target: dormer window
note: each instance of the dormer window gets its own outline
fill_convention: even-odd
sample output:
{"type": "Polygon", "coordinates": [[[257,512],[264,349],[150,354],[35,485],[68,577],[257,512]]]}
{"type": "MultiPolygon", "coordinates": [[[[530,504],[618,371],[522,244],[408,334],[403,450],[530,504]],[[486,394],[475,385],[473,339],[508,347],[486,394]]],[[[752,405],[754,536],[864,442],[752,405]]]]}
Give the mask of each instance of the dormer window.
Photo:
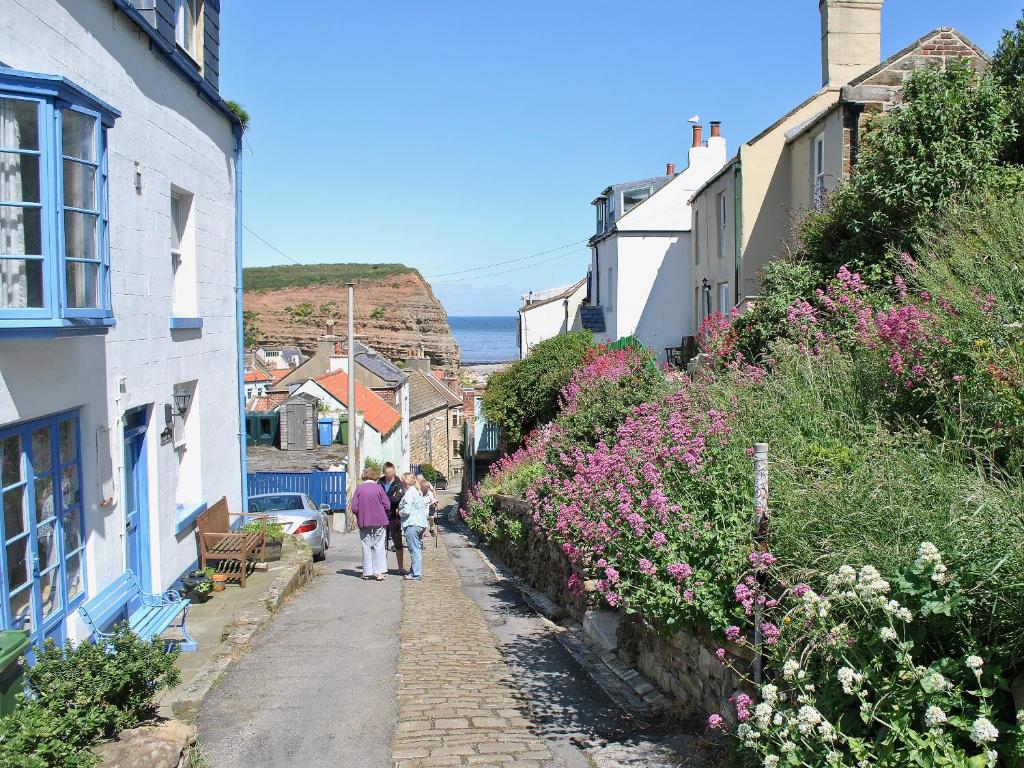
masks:
{"type": "Polygon", "coordinates": [[[177,45],[195,61],[201,61],[200,55],[202,44],[201,30],[202,0],[175,0],[175,37],[177,45]]]}
{"type": "Polygon", "coordinates": [[[608,202],[607,198],[600,198],[595,202],[596,218],[596,233],[600,235],[606,231],[611,225],[608,214],[608,202]]]}
{"type": "Polygon", "coordinates": [[[622,205],[623,213],[626,213],[647,199],[653,192],[653,186],[646,186],[630,190],[626,190],[622,192],[622,205]]]}

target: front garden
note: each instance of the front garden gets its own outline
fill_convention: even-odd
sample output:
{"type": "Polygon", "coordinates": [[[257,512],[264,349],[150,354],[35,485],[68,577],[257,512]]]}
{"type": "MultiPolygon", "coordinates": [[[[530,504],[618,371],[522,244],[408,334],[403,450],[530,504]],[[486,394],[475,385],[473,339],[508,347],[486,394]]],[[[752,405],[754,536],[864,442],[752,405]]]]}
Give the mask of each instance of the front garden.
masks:
{"type": "Polygon", "coordinates": [[[560,547],[573,566],[569,587],[581,594],[588,583],[607,605],[640,617],[661,633],[710,630],[720,642],[719,661],[747,678],[722,712],[711,713],[709,726],[728,732],[743,761],[762,766],[1007,766],[1024,756],[1024,628],[1024,259],[1024,199],[1004,191],[1021,170],[1013,162],[1018,127],[1009,118],[1020,96],[1004,84],[957,67],[913,76],[909,105],[874,129],[874,143],[887,153],[861,159],[872,185],[851,183],[803,227],[799,257],[770,267],[757,308],[741,317],[710,317],[700,332],[704,363],[694,376],[667,381],[639,351],[592,348],[572,370],[544,422],[479,485],[463,512],[467,522],[486,540],[523,538],[523,520],[502,514],[495,495],[516,495],[532,504],[534,529],[560,547]],[[913,177],[891,171],[894,151],[910,153],[913,162],[971,182],[927,187],[927,203],[909,208],[896,192],[877,202],[887,185],[913,184],[913,177]],[[768,524],[761,538],[754,533],[752,446],[770,443],[768,524]],[[942,120],[943,132],[921,130],[937,110],[996,121],[986,136],[942,120]],[[754,642],[765,667],[756,685],[745,661],[754,642]]]}

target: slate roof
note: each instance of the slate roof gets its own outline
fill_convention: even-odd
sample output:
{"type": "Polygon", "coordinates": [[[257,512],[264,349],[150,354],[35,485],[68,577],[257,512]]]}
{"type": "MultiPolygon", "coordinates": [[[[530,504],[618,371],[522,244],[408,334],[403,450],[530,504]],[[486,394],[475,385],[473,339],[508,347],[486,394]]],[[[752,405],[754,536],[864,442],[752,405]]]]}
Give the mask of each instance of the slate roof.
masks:
{"type": "MultiPolygon", "coordinates": [[[[356,408],[358,412],[362,412],[367,423],[381,435],[389,435],[401,422],[401,415],[374,392],[357,381],[355,384],[356,408]]],[[[343,370],[333,372],[317,376],[314,380],[333,397],[348,408],[348,376],[343,370]]]]}
{"type": "Polygon", "coordinates": [[[414,369],[410,374],[409,380],[410,404],[410,419],[414,419],[436,411],[462,405],[462,399],[434,376],[414,369]]]}
{"type": "Polygon", "coordinates": [[[385,381],[392,386],[401,386],[407,379],[407,375],[387,358],[381,355],[370,347],[356,340],[355,345],[355,355],[356,363],[385,381]]]}

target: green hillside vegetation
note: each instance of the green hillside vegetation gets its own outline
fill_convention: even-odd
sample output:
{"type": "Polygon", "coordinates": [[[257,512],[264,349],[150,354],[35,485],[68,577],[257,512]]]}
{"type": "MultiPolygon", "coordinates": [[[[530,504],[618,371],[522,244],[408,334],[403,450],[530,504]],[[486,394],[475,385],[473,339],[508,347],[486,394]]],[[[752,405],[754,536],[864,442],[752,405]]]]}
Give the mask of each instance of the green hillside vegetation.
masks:
{"type": "Polygon", "coordinates": [[[274,290],[292,287],[305,287],[313,285],[343,285],[349,281],[364,280],[376,280],[416,272],[416,270],[399,263],[364,264],[356,263],[334,263],[332,264],[284,265],[265,267],[252,267],[243,269],[243,283],[245,290],[260,291],[274,290]]]}

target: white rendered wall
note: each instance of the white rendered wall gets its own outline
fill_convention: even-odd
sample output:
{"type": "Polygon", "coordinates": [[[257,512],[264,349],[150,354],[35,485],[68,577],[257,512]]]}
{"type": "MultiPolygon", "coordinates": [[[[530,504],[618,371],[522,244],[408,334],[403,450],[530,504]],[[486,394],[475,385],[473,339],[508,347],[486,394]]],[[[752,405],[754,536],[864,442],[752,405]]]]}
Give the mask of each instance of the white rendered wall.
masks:
{"type": "MultiPolygon", "coordinates": [[[[121,414],[135,407],[150,407],[147,446],[153,587],[165,588],[197,559],[193,531],[175,534],[179,458],[172,445],[160,445],[164,405],[171,402],[174,384],[196,380],[195,402],[202,431],[197,444],[187,448],[201,455],[201,486],[191,495],[212,502],[226,495],[233,511],[239,511],[241,500],[235,298],[234,140],[230,123],[150,49],[148,37],[110,3],[96,0],[0,0],[0,63],[16,69],[65,76],[123,112],[109,133],[110,225],[113,306],[117,325],[107,335],[53,340],[0,341],[0,425],[23,421],[80,407],[83,458],[87,588],[92,595],[125,570],[121,414]],[[205,321],[202,330],[169,332],[172,301],[170,194],[172,184],[194,194],[198,313],[205,321]],[[109,473],[113,476],[111,503],[101,507],[102,497],[111,489],[109,473]],[[142,194],[135,189],[135,170],[142,172],[142,194]],[[127,392],[118,394],[118,383],[123,377],[127,392]]],[[[68,625],[71,638],[82,637],[83,629],[75,617],[68,625]]]]}
{"type": "Polygon", "coordinates": [[[521,344],[520,354],[521,358],[526,357],[534,346],[545,340],[568,332],[580,306],[586,296],[586,282],[567,297],[520,309],[521,344]]]}

